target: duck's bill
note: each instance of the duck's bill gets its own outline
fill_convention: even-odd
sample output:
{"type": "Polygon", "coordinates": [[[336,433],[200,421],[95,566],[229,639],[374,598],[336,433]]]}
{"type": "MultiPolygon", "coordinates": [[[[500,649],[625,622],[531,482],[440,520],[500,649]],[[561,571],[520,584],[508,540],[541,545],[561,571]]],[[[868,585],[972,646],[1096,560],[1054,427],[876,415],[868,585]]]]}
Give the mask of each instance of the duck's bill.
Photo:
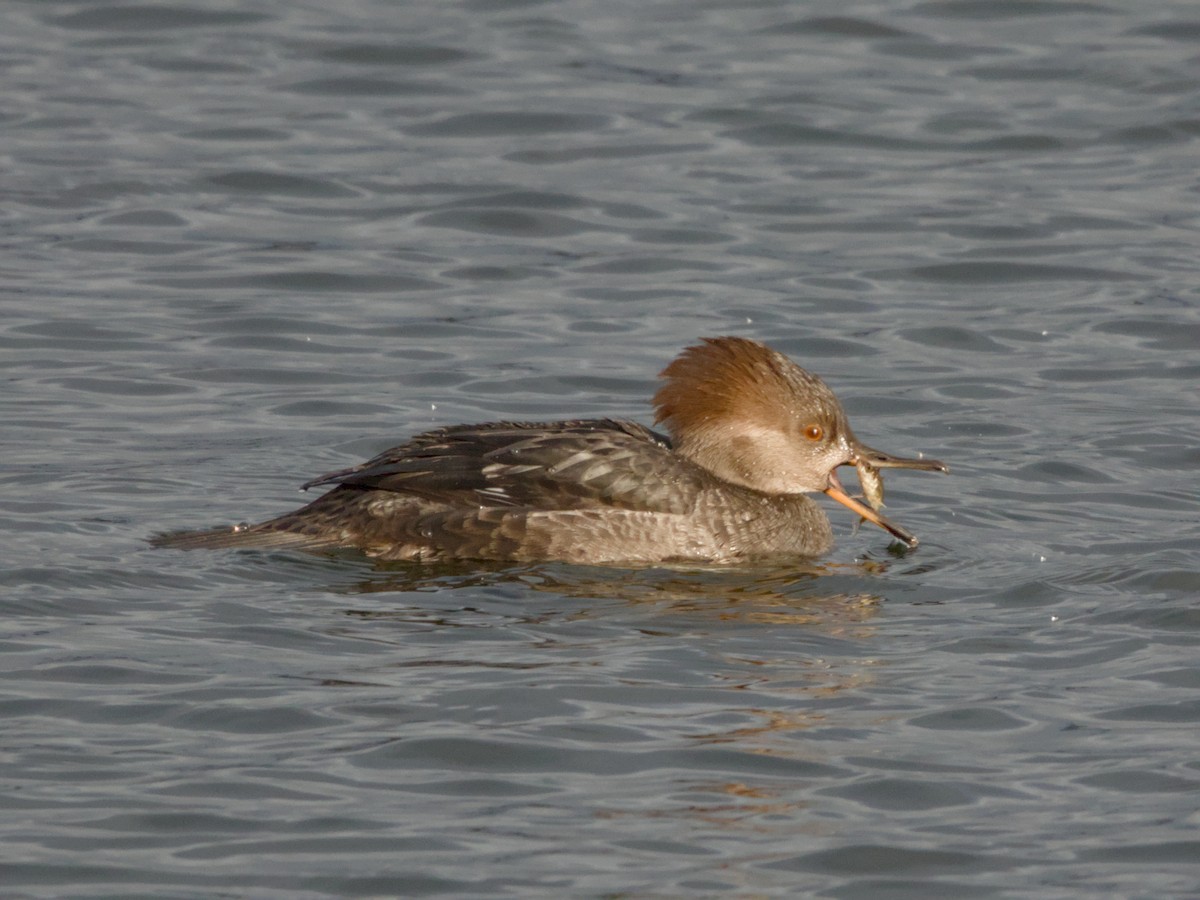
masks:
{"type": "Polygon", "coordinates": [[[939,460],[920,458],[903,458],[894,456],[863,445],[853,447],[855,454],[855,462],[861,459],[876,468],[894,468],[927,471],[935,471],[945,473],[949,471],[947,466],[939,460]]]}
{"type": "Polygon", "coordinates": [[[916,547],[919,542],[917,538],[906,530],[890,522],[875,511],[861,503],[847,494],[835,475],[831,474],[830,483],[824,492],[830,497],[855,512],[863,518],[871,522],[889,533],[910,548],[916,547]]]}

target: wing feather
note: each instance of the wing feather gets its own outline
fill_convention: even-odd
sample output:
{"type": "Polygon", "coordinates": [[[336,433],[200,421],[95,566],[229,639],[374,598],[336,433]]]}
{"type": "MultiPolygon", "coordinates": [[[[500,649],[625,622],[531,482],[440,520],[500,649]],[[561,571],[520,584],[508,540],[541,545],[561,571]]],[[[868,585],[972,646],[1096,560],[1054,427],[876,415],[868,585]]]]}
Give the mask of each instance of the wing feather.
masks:
{"type": "Polygon", "coordinates": [[[516,507],[551,509],[612,507],[661,512],[685,512],[686,481],[699,488],[710,486],[712,475],[672,453],[668,439],[634,422],[602,419],[541,423],[507,422],[445,428],[418,435],[406,443],[390,449],[359,466],[325,475],[306,484],[304,488],[332,485],[416,495],[449,506],[516,507]]]}

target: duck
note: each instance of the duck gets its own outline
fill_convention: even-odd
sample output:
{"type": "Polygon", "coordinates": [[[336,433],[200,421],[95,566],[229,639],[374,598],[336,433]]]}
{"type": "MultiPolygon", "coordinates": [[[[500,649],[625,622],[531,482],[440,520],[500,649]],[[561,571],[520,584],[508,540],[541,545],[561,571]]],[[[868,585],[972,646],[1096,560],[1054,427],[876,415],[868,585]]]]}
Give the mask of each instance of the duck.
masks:
{"type": "Polygon", "coordinates": [[[947,465],[934,459],[897,457],[864,445],[855,435],[835,394],[823,380],[759,341],[739,336],[705,338],[686,348],[660,373],[662,383],[653,398],[655,430],[632,420],[603,418],[539,422],[503,421],[443,427],[421,433],[359,465],[322,475],[301,486],[328,490],[303,507],[257,524],[162,534],[151,539],[155,546],[174,549],[357,550],[378,560],[420,562],[461,560],[590,564],[748,563],[756,560],[821,557],[834,546],[833,528],[815,495],[824,494],[912,549],[918,538],[882,516],[882,468],[948,472],[947,465]],[[856,466],[867,503],[849,494],[836,473],[840,466],[856,466]]]}

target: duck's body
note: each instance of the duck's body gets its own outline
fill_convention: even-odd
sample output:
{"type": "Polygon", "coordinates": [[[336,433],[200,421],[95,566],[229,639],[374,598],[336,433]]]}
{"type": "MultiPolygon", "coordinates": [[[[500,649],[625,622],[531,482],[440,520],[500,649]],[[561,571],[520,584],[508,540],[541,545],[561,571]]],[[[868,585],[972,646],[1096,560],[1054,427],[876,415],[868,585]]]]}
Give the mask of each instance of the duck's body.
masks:
{"type": "Polygon", "coordinates": [[[718,338],[688,349],[662,373],[668,382],[655,397],[659,421],[667,422],[670,438],[627,420],[591,420],[451,426],[421,434],[359,466],[315,479],[303,487],[334,485],[333,489],[301,509],[256,525],[162,536],[155,543],[184,549],[224,547],[322,549],[349,547],[386,560],[558,560],[577,563],[692,561],[725,562],[784,556],[816,557],[832,547],[832,531],[825,513],[805,492],[824,491],[914,545],[915,539],[846,496],[834,473],[836,466],[869,460],[872,465],[945,470],[933,460],[897,460],[857,443],[833,394],[824,383],[762,344],[739,338],[718,338]]]}
{"type": "Polygon", "coordinates": [[[550,423],[493,423],[445,428],[422,434],[356,468],[323,476],[305,487],[336,484],[335,488],[301,509],[254,526],[172,536],[163,541],[175,547],[292,547],[314,549],[351,546],[386,560],[472,559],[596,563],[642,560],[695,560],[726,561],[776,555],[816,556],[832,545],[832,531],[823,510],[805,494],[771,495],[724,481],[672,451],[667,438],[631,421],[589,420],[550,423]]]}

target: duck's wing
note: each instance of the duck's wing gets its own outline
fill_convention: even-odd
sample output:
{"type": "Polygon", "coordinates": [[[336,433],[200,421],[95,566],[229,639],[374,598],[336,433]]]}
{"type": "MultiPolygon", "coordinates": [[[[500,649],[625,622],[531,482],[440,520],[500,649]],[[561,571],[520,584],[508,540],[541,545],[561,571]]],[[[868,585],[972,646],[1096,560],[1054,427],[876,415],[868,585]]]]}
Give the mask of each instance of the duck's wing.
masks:
{"type": "Polygon", "coordinates": [[[558,509],[611,507],[662,512],[688,512],[696,490],[710,485],[713,476],[673,453],[666,438],[634,422],[602,419],[543,423],[498,423],[450,427],[424,433],[356,467],[328,474],[305,484],[305,488],[328,485],[410,494],[452,506],[558,509]]]}

